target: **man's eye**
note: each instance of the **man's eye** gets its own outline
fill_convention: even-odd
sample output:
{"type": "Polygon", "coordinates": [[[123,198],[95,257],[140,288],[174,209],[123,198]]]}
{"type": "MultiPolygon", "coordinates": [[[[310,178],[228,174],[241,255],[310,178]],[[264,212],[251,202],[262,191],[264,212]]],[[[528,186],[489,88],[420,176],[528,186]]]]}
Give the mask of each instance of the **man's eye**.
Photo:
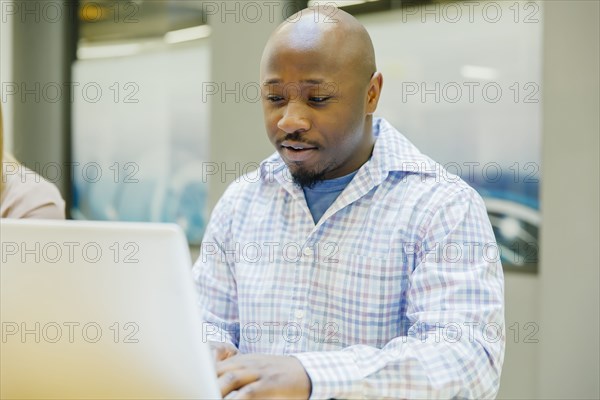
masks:
{"type": "Polygon", "coordinates": [[[284,99],[283,98],[283,97],[275,95],[267,95],[266,97],[268,101],[273,102],[278,102],[284,99]]]}
{"type": "Polygon", "coordinates": [[[328,100],[331,97],[323,96],[318,96],[314,97],[310,97],[309,100],[314,103],[322,103],[328,100]]]}

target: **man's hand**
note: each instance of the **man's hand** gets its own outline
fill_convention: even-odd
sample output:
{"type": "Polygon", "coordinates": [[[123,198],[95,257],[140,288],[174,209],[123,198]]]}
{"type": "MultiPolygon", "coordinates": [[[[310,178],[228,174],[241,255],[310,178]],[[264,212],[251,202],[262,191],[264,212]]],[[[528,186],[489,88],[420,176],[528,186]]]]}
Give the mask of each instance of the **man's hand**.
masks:
{"type": "Polygon", "coordinates": [[[237,354],[238,354],[238,349],[234,346],[228,343],[217,342],[215,341],[210,341],[209,344],[215,360],[217,362],[225,360],[237,354]]]}
{"type": "Polygon", "coordinates": [[[311,392],[311,383],[307,374],[299,360],[291,356],[279,356],[259,354],[244,354],[232,357],[217,363],[216,367],[218,380],[222,395],[226,398],[245,399],[265,398],[308,399],[311,392]]]}

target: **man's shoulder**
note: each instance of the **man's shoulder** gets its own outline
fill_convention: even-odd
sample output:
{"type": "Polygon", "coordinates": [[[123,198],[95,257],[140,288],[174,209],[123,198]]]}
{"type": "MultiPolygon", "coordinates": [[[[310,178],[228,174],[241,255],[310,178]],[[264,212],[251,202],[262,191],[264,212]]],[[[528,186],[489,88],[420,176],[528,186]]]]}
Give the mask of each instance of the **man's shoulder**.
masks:
{"type": "Polygon", "coordinates": [[[414,200],[415,206],[419,205],[431,207],[438,207],[449,201],[454,201],[459,198],[475,198],[479,196],[475,190],[458,175],[451,172],[440,163],[423,153],[405,136],[397,130],[386,120],[382,119],[378,120],[379,128],[379,141],[377,151],[377,167],[382,169],[388,175],[383,185],[387,185],[390,191],[405,193],[404,200],[414,200]]]}
{"type": "Polygon", "coordinates": [[[247,171],[233,180],[228,186],[221,198],[223,200],[230,202],[235,201],[236,203],[245,202],[250,202],[258,197],[258,195],[264,195],[269,191],[279,187],[275,175],[282,172],[283,162],[276,157],[276,153],[263,160],[257,168],[247,171]]]}
{"type": "Polygon", "coordinates": [[[425,208],[432,210],[436,209],[442,206],[446,203],[456,201],[459,199],[471,199],[479,197],[478,192],[460,177],[446,170],[441,164],[431,161],[417,171],[391,171],[386,179],[380,186],[394,195],[389,198],[397,198],[399,195],[402,200],[402,206],[414,207],[416,210],[425,208]]]}

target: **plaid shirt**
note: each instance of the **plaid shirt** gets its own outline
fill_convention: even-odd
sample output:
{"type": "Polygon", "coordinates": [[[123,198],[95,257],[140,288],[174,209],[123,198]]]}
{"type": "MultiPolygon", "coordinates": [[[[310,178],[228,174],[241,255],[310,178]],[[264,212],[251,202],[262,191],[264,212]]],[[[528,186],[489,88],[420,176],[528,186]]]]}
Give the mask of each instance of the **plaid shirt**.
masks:
{"type": "Polygon", "coordinates": [[[293,184],[289,171],[276,153],[262,163],[258,170],[239,178],[227,190],[215,208],[205,234],[201,254],[194,267],[204,326],[203,340],[227,341],[238,347],[242,353],[264,353],[297,356],[312,380],[312,398],[445,398],[449,397],[490,398],[497,394],[504,352],[503,278],[498,251],[482,199],[471,187],[424,155],[384,119],[374,119],[374,133],[377,139],[372,155],[315,226],[301,189],[293,184]]]}

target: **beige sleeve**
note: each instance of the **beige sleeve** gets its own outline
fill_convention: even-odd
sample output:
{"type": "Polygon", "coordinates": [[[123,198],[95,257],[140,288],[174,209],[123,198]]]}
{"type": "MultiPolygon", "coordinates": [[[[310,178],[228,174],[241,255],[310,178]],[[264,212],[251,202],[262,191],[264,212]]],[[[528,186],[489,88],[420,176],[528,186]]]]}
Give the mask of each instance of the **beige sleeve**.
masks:
{"type": "Polygon", "coordinates": [[[12,218],[19,219],[23,218],[40,219],[65,219],[65,203],[55,185],[49,182],[34,172],[20,165],[17,171],[11,170],[13,173],[3,175],[3,190],[1,195],[0,214],[1,218],[12,218]]]}

